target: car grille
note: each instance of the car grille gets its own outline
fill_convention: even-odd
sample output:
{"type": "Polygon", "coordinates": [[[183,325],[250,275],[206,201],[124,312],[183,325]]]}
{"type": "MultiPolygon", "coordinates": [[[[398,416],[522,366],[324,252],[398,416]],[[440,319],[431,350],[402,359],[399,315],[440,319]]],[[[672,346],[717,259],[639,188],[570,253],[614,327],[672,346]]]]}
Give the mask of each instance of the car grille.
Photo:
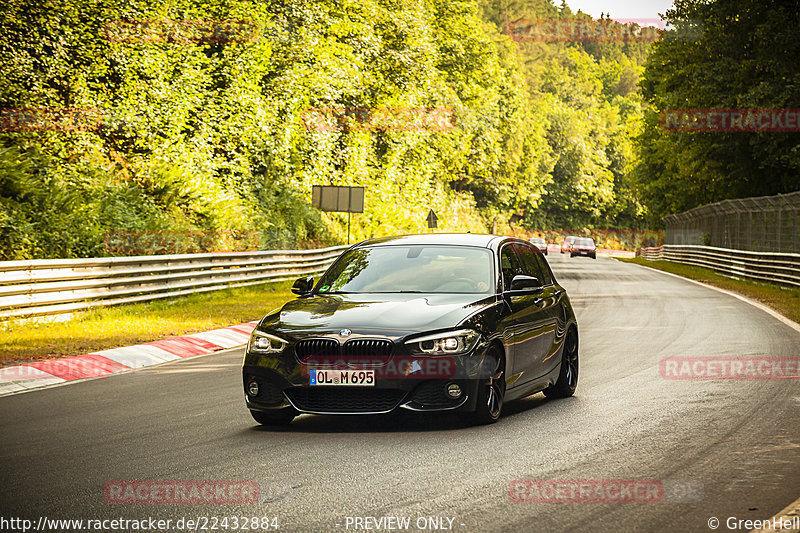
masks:
{"type": "Polygon", "coordinates": [[[335,356],[339,354],[339,344],[336,340],[330,339],[313,339],[300,341],[296,344],[295,349],[297,356],[302,359],[304,358],[318,356],[335,356]]]}
{"type": "Polygon", "coordinates": [[[380,356],[385,357],[390,355],[392,351],[392,343],[387,340],[356,339],[346,342],[341,348],[341,355],[348,357],[361,357],[380,356]]]}
{"type": "Polygon", "coordinates": [[[301,411],[309,411],[321,413],[361,413],[390,411],[396,407],[405,395],[404,391],[391,389],[379,389],[332,387],[320,387],[316,388],[304,387],[296,387],[285,392],[294,405],[301,411]]]}
{"type": "Polygon", "coordinates": [[[341,345],[334,339],[310,339],[297,342],[295,348],[296,356],[300,362],[323,368],[340,363],[345,363],[352,368],[371,368],[386,365],[391,356],[393,345],[391,341],[378,339],[352,339],[341,345]]]}

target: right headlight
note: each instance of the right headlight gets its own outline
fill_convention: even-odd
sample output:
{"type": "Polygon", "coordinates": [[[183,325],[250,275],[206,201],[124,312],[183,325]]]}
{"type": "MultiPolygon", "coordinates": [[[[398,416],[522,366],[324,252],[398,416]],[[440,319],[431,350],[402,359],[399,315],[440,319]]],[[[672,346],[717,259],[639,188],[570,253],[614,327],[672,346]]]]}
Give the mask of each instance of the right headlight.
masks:
{"type": "Polygon", "coordinates": [[[478,342],[480,338],[480,334],[473,330],[464,329],[450,332],[444,332],[411,339],[404,343],[412,353],[420,355],[457,355],[470,352],[478,342]]]}
{"type": "Polygon", "coordinates": [[[248,345],[248,351],[252,353],[265,354],[276,354],[281,352],[288,346],[288,342],[276,336],[272,335],[256,330],[254,330],[250,338],[248,345]]]}

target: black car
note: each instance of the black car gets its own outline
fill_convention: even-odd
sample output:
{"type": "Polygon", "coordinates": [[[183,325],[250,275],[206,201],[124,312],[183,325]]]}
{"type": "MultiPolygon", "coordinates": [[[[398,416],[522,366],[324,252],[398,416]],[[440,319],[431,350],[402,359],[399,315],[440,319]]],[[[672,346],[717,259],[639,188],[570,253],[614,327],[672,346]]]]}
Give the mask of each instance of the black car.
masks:
{"type": "Polygon", "coordinates": [[[432,234],[372,239],[352,246],[333,263],[315,285],[312,277],[298,278],[291,291],[301,296],[264,317],[253,332],[244,356],[243,381],[246,403],[256,421],[262,424],[287,424],[300,413],[325,414],[377,414],[405,408],[414,411],[459,411],[481,424],[498,420],[504,402],[542,391],[550,398],[569,397],[575,392],[578,375],[578,333],[576,319],[565,289],[558,284],[546,260],[533,244],[517,238],[471,234],[432,234]]]}

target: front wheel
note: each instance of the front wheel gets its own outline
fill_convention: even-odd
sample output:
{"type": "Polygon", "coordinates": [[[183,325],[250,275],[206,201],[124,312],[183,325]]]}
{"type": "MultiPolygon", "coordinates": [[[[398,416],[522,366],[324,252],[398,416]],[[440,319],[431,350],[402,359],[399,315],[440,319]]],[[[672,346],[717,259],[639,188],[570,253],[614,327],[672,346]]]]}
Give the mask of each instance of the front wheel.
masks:
{"type": "Polygon", "coordinates": [[[489,377],[483,382],[479,388],[475,411],[473,415],[474,422],[482,425],[496,422],[500,417],[503,405],[505,392],[505,376],[504,367],[505,359],[502,353],[497,347],[493,347],[487,355],[487,361],[492,369],[489,374],[489,377]]]}
{"type": "Polygon", "coordinates": [[[250,410],[251,415],[258,424],[265,425],[287,425],[292,421],[295,416],[293,413],[287,413],[283,412],[277,413],[270,413],[259,411],[250,410]]]}
{"type": "Polygon", "coordinates": [[[548,387],[542,392],[549,398],[565,398],[573,395],[577,386],[579,365],[578,350],[578,337],[575,329],[570,329],[565,340],[563,349],[561,366],[559,376],[555,384],[548,387]]]}

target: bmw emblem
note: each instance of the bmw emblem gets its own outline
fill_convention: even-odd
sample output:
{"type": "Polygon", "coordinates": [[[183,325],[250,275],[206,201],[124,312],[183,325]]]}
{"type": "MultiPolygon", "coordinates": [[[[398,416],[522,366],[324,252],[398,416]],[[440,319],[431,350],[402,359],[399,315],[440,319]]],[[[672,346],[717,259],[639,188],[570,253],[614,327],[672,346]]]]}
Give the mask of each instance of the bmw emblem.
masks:
{"type": "Polygon", "coordinates": [[[339,335],[343,337],[349,337],[352,333],[353,332],[349,329],[342,329],[341,331],[340,329],[339,335]]]}

